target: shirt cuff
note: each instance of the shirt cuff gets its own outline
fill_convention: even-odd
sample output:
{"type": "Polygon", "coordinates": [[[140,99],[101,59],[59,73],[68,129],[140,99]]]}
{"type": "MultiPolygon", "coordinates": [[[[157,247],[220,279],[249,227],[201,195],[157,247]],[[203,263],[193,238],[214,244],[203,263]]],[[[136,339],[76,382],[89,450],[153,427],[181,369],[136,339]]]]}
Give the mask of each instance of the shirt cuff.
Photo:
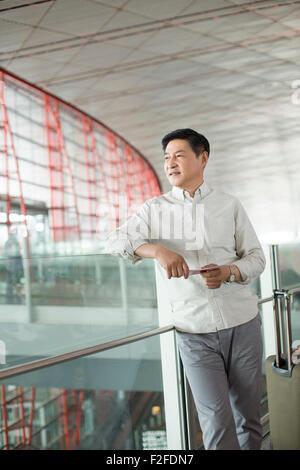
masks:
{"type": "Polygon", "coordinates": [[[134,253],[136,249],[137,249],[144,244],[148,243],[147,241],[142,239],[137,239],[139,240],[128,240],[128,241],[131,246],[131,250],[129,258],[132,262],[132,264],[136,264],[142,260],[143,258],[135,254],[134,253]]]}
{"type": "Polygon", "coordinates": [[[236,281],[240,284],[245,285],[252,281],[251,280],[249,276],[245,270],[244,269],[243,264],[244,264],[242,259],[235,261],[231,264],[235,266],[239,269],[241,275],[242,281],[236,281]]]}

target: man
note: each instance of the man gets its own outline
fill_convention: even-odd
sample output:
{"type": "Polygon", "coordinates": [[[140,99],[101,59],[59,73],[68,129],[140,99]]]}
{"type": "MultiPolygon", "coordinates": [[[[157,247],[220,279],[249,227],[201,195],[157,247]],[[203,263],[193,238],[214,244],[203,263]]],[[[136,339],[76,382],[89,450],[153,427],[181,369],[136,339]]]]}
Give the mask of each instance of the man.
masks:
{"type": "Polygon", "coordinates": [[[265,265],[265,258],[260,244],[245,211],[237,198],[209,187],[203,177],[210,153],[209,143],[205,137],[192,129],[179,129],[168,134],[161,140],[164,153],[164,170],[173,190],[147,201],[136,214],[109,236],[107,251],[131,259],[134,263],[144,258],[155,258],[170,301],[180,354],[193,395],[199,418],[205,449],[259,449],[261,444],[260,412],[262,349],[261,327],[257,304],[257,296],[250,292],[249,283],[260,275],[265,265]],[[194,275],[190,272],[204,266],[216,269],[194,275]]]}
{"type": "Polygon", "coordinates": [[[3,249],[3,255],[7,257],[6,264],[7,273],[6,296],[6,303],[11,304],[17,304],[22,302],[21,296],[17,294],[19,293],[17,288],[20,283],[21,278],[24,276],[23,269],[23,265],[20,245],[17,238],[17,230],[15,226],[10,226],[8,232],[8,238],[5,243],[3,249]]]}

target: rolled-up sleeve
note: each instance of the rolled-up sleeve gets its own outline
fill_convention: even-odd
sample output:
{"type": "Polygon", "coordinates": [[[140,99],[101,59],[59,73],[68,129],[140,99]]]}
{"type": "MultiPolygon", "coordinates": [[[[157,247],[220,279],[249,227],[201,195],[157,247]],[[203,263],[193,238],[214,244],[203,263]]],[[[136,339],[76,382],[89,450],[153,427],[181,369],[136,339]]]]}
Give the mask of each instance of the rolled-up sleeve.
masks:
{"type": "Polygon", "coordinates": [[[137,248],[142,245],[150,242],[149,204],[145,202],[138,212],[137,212],[123,224],[107,236],[104,253],[122,257],[122,258],[130,260],[134,264],[135,264],[143,259],[134,253],[137,248]]]}
{"type": "Polygon", "coordinates": [[[258,277],[264,270],[266,262],[264,254],[260,243],[253,227],[249,219],[245,210],[240,202],[236,199],[235,212],[235,230],[236,254],[240,258],[232,263],[237,266],[241,274],[242,278],[241,284],[248,284],[258,277]]]}

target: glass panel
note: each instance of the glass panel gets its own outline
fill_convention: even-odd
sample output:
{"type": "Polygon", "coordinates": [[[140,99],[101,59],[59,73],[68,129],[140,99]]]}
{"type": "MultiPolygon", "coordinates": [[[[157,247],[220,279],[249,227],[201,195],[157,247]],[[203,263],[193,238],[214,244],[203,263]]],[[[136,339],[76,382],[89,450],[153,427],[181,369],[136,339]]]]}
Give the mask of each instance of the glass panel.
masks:
{"type": "MultiPolygon", "coordinates": [[[[295,243],[291,244],[283,244],[278,246],[279,260],[281,282],[282,288],[287,289],[298,287],[300,287],[300,243],[295,243]]],[[[292,342],[297,342],[300,346],[300,292],[295,294],[291,306],[291,316],[292,338],[292,342]]]]}
{"type": "Polygon", "coordinates": [[[294,244],[282,244],[278,246],[279,260],[280,271],[281,281],[282,288],[287,289],[300,286],[300,243],[294,244]]]}
{"type": "Polygon", "coordinates": [[[260,278],[257,278],[249,284],[249,286],[252,292],[258,295],[259,298],[261,298],[261,283],[260,278]]]}
{"type": "MultiPolygon", "coordinates": [[[[134,266],[129,262],[109,255],[67,256],[22,258],[15,250],[9,259],[0,259],[0,301],[1,307],[0,320],[1,328],[0,339],[6,348],[6,364],[0,364],[0,369],[59,354],[113,340],[152,329],[158,327],[158,322],[154,262],[148,259],[134,266]]],[[[16,246],[11,244],[12,249],[16,246]]]]}
{"type": "Polygon", "coordinates": [[[160,336],[155,336],[145,340],[36,371],[2,381],[0,386],[1,420],[0,447],[8,449],[24,448],[46,450],[83,449],[87,450],[98,449],[106,450],[167,449],[160,346],[160,336]]]}

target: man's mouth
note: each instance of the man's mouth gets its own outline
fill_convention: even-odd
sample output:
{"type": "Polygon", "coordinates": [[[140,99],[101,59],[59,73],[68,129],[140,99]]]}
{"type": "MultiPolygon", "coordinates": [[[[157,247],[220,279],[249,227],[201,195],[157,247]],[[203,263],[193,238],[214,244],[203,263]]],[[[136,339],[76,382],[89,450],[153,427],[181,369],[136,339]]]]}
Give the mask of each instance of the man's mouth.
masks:
{"type": "Polygon", "coordinates": [[[174,171],[175,172],[171,172],[170,171],[169,176],[179,175],[181,173],[177,171],[176,172],[174,171]]]}

